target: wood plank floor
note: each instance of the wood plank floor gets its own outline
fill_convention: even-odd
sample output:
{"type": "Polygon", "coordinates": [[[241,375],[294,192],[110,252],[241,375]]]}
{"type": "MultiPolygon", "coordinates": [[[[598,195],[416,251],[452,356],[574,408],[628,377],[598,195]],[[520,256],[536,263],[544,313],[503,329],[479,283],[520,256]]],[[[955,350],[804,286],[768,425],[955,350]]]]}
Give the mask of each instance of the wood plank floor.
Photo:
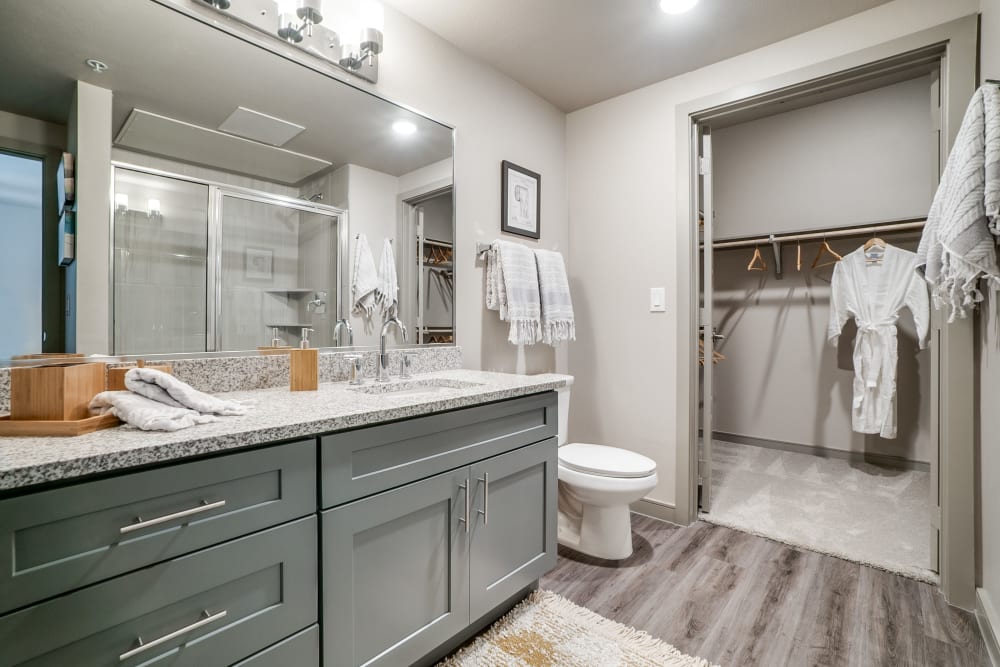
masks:
{"type": "Polygon", "coordinates": [[[948,605],[934,586],[857,564],[703,522],[682,527],[633,514],[634,555],[619,563],[589,558],[560,547],[558,566],[541,580],[540,585],[606,617],[649,632],[681,650],[725,666],[906,666],[989,667],[989,661],[973,615],[948,605]]]}

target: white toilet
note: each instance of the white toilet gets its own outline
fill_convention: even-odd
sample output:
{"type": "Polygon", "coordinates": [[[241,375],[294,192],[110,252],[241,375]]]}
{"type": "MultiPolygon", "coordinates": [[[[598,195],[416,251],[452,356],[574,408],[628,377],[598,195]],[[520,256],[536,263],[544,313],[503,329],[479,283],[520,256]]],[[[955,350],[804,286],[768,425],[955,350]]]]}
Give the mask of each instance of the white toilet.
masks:
{"type": "Polygon", "coordinates": [[[630,451],[608,446],[578,443],[567,444],[570,386],[558,389],[559,447],[559,459],[558,540],[560,544],[585,554],[600,558],[617,560],[627,558],[632,554],[630,504],[642,498],[657,485],[656,464],[652,459],[630,451]]]}

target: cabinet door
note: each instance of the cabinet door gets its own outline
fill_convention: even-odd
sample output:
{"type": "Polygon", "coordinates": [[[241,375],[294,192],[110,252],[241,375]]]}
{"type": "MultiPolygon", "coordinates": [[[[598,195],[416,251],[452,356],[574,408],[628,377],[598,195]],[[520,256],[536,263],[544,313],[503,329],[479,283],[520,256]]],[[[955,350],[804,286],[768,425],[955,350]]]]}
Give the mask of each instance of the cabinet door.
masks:
{"type": "Polygon", "coordinates": [[[536,444],[483,461],[472,466],[473,502],[470,550],[470,612],[472,622],[554,568],[557,556],[557,439],[551,438],[536,444]]]}
{"type": "Polygon", "coordinates": [[[322,523],[324,665],[353,667],[363,665],[409,665],[465,628],[469,624],[467,504],[464,486],[468,489],[470,469],[464,467],[324,512],[322,523]]]}

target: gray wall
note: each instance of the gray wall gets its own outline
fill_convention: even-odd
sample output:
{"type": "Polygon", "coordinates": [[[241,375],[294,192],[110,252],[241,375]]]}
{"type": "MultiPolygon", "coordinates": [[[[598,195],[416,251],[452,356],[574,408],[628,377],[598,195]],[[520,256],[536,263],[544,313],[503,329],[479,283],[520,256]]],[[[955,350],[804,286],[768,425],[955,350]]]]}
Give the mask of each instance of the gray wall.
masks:
{"type": "MultiPolygon", "coordinates": [[[[715,324],[727,337],[719,349],[728,358],[716,365],[715,427],[716,431],[816,447],[888,455],[928,463],[930,459],[929,417],[930,351],[918,351],[915,329],[909,311],[901,313],[898,336],[897,439],[891,440],[851,431],[851,408],[853,369],[852,356],[855,328],[852,322],[847,325],[836,348],[827,342],[831,267],[810,271],[809,267],[818,249],[818,243],[802,244],[803,272],[796,271],[796,245],[785,246],[783,254],[784,277],[775,278],[770,248],[761,249],[769,264],[768,273],[746,271],[753,249],[735,249],[716,252],[715,324]]],[[[830,242],[840,255],[859,247],[857,239],[830,242]]],[[[917,245],[912,234],[909,241],[886,237],[891,244],[913,251],[917,245]]]]}
{"type": "Polygon", "coordinates": [[[803,230],[925,216],[936,184],[936,133],[932,133],[930,78],[925,77],[734,126],[713,132],[713,153],[717,186],[715,238],[738,237],[750,234],[803,230]]]}

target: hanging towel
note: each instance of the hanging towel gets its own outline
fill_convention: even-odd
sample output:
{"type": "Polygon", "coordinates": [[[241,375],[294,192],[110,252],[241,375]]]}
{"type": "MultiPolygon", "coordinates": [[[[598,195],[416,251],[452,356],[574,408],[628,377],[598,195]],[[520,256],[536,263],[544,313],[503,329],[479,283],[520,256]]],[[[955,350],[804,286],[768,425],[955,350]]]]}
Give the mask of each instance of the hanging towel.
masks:
{"type": "Polygon", "coordinates": [[[171,406],[129,391],[105,391],[96,395],[89,404],[90,413],[94,415],[112,414],[128,424],[143,430],[152,431],[174,431],[200,424],[218,421],[217,417],[210,415],[204,415],[194,410],[171,406]]]}
{"type": "Polygon", "coordinates": [[[352,303],[352,313],[358,316],[370,317],[376,304],[376,293],[379,283],[373,256],[365,234],[361,233],[356,240],[351,289],[352,303]]]}
{"type": "Polygon", "coordinates": [[[976,92],[967,110],[931,206],[918,251],[917,269],[929,283],[935,308],[948,310],[948,322],[964,316],[984,297],[976,286],[981,277],[986,277],[993,288],[1000,286],[1000,278],[993,234],[999,234],[997,217],[1000,206],[1000,89],[996,86],[985,86],[976,92]]]}
{"type": "Polygon", "coordinates": [[[561,253],[547,250],[534,250],[537,266],[541,311],[541,338],[544,343],[555,346],[559,342],[575,340],[575,323],[571,297],[565,265],[561,253]]]}
{"type": "Polygon", "coordinates": [[[394,254],[391,240],[385,238],[380,258],[376,294],[376,299],[381,308],[384,319],[389,319],[396,316],[398,301],[398,281],[394,254]]]}
{"type": "Polygon", "coordinates": [[[192,410],[202,414],[210,414],[236,416],[246,414],[248,408],[247,404],[234,401],[227,401],[199,391],[170,374],[151,368],[132,368],[125,375],[125,387],[132,392],[167,406],[192,410]]]}
{"type": "Polygon", "coordinates": [[[501,319],[510,323],[508,341],[513,344],[533,344],[541,339],[541,313],[537,266],[534,255],[530,249],[519,244],[497,240],[492,243],[487,254],[487,273],[486,300],[488,309],[498,311],[501,319]]]}

